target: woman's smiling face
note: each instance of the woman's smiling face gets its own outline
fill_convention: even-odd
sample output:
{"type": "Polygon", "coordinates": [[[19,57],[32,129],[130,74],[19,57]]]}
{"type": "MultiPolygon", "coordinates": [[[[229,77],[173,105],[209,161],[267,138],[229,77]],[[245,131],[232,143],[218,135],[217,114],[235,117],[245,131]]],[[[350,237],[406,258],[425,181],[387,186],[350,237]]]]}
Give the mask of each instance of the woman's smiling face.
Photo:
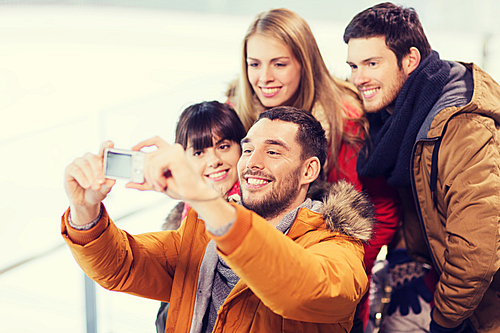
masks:
{"type": "Polygon", "coordinates": [[[255,34],[247,40],[247,66],[248,80],[261,103],[267,108],[285,105],[293,105],[297,95],[301,77],[301,65],[293,55],[289,47],[283,43],[275,39],[259,34],[255,34]]]}
{"type": "Polygon", "coordinates": [[[227,194],[238,180],[237,164],[241,154],[241,149],[239,143],[225,139],[213,138],[213,146],[198,150],[194,150],[190,141],[188,139],[188,146],[186,152],[187,157],[192,166],[202,175],[206,182],[219,191],[223,195],[227,194]]]}

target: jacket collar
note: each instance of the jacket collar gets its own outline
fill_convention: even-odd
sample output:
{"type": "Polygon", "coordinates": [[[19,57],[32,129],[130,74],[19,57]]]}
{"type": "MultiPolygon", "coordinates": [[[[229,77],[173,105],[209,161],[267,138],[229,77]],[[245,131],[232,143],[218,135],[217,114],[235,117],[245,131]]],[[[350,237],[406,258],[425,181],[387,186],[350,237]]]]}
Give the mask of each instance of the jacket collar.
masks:
{"type": "Polygon", "coordinates": [[[374,223],[374,214],[373,207],[366,194],[357,191],[353,185],[343,180],[333,184],[329,184],[325,182],[316,184],[315,193],[319,192],[323,193],[323,205],[316,205],[316,209],[312,210],[305,208],[301,208],[293,225],[288,235],[294,239],[310,231],[323,228],[335,232],[366,242],[370,240],[374,223]]]}
{"type": "Polygon", "coordinates": [[[443,91],[442,96],[435,105],[429,114],[416,139],[434,138],[441,136],[446,124],[450,118],[459,113],[465,112],[474,113],[479,113],[492,118],[498,123],[500,123],[500,111],[497,106],[500,105],[500,86],[485,72],[476,65],[472,63],[467,63],[449,62],[452,66],[449,80],[443,91]]]}

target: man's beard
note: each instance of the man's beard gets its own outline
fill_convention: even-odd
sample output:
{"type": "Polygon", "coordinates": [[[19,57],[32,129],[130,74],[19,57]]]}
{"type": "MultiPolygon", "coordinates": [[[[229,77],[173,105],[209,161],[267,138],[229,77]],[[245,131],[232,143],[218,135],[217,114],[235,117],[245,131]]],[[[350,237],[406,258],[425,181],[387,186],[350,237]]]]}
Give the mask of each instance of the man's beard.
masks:
{"type": "Polygon", "coordinates": [[[363,98],[363,105],[367,113],[375,113],[388,108],[394,108],[396,100],[407,78],[402,70],[397,72],[395,80],[388,86],[384,90],[385,94],[379,102],[375,104],[373,103],[367,103],[363,98]]]}
{"type": "MultiPolygon", "coordinates": [[[[289,207],[292,202],[296,199],[300,190],[299,179],[301,167],[297,167],[286,179],[284,179],[279,183],[275,183],[275,178],[258,171],[257,172],[248,170],[243,173],[240,178],[244,182],[244,175],[260,175],[273,181],[271,182],[272,188],[270,192],[259,198],[254,198],[252,201],[248,200],[248,192],[245,192],[244,186],[241,186],[242,195],[241,200],[243,206],[256,213],[263,218],[268,220],[276,217],[289,207]]],[[[255,193],[253,196],[257,196],[255,193]]]]}

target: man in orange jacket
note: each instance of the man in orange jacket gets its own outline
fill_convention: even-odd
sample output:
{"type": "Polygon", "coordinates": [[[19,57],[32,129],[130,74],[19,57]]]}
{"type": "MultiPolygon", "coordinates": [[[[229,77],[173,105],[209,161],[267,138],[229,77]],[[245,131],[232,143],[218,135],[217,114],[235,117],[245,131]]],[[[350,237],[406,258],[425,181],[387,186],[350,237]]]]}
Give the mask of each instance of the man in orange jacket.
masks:
{"type": "Polygon", "coordinates": [[[86,154],[68,166],[65,173],[65,187],[71,206],[62,218],[62,233],[76,260],[88,276],[106,288],[171,303],[165,332],[344,332],[350,329],[357,304],[367,289],[367,279],[363,267],[363,241],[368,240],[371,232],[372,210],[368,200],[347,183],[340,183],[328,190],[322,203],[307,197],[311,184],[319,178],[326,159],[328,146],[321,124],[307,112],[288,107],[278,107],[263,113],[242,141],[242,155],[237,167],[242,193],[242,205],[228,203],[190,167],[181,146],[170,145],[158,138],[146,140],[133,148],[137,150],[147,146],[157,146],[158,150],[147,154],[144,168],[145,182],[141,184],[128,183],[128,187],[143,190],[156,190],[189,203],[192,208],[179,229],[132,236],[114,226],[101,202],[114,185],[114,180],[105,179],[102,170],[103,148],[98,155],[86,154]]]}

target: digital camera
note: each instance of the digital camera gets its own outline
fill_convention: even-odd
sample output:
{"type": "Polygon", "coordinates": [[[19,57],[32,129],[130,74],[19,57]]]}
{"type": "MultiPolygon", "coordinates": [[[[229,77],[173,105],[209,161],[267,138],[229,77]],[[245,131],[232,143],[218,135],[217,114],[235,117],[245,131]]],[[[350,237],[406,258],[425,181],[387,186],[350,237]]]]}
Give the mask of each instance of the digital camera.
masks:
{"type": "Polygon", "coordinates": [[[127,179],[131,182],[136,183],[144,183],[144,176],[143,172],[145,157],[145,153],[140,151],[123,150],[121,149],[106,148],[104,152],[104,157],[103,170],[106,178],[115,179],[127,179]]]}

